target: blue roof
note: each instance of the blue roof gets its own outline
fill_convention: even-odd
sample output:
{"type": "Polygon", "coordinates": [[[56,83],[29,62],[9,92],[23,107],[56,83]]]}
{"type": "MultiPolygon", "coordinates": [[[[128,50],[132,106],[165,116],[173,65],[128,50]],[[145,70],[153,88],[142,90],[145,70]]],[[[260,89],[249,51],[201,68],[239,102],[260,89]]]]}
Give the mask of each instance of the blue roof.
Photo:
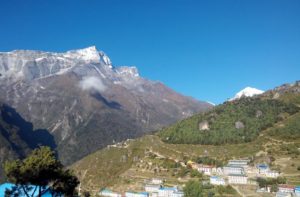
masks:
{"type": "MultiPolygon", "coordinates": [[[[15,185],[11,183],[5,183],[1,185],[0,186],[0,196],[4,196],[5,194],[6,189],[13,189],[11,188],[15,186],[15,185]]],[[[48,190],[48,192],[42,195],[42,197],[52,197],[51,193],[48,190]]],[[[33,191],[29,191],[28,193],[31,197],[32,194],[34,194],[34,196],[37,196],[38,195],[38,191],[36,191],[33,193],[33,191]]],[[[21,192],[20,197],[26,197],[26,195],[22,193],[21,192]]],[[[34,187],[36,186],[31,186],[34,187]]]]}
{"type": "Polygon", "coordinates": [[[267,169],[268,167],[268,165],[266,164],[258,164],[257,167],[261,169],[267,169]]]}

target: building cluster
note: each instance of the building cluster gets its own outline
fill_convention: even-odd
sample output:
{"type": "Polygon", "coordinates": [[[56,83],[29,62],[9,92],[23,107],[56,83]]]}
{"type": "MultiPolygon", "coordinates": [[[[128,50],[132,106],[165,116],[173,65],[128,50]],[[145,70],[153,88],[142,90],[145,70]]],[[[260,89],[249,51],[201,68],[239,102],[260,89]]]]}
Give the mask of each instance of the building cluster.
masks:
{"type": "Polygon", "coordinates": [[[221,167],[217,167],[210,165],[197,164],[190,161],[188,164],[189,165],[194,169],[195,169],[204,174],[210,176],[210,183],[214,185],[225,185],[226,183],[226,179],[228,184],[247,184],[248,180],[246,173],[248,166],[248,165],[250,161],[248,160],[230,160],[227,165],[222,168],[221,167]]]}
{"type": "Polygon", "coordinates": [[[177,187],[166,187],[163,185],[163,181],[160,179],[153,179],[149,181],[146,181],[144,187],[144,191],[138,192],[128,191],[122,194],[120,193],[114,192],[108,189],[104,189],[99,192],[100,196],[109,197],[183,197],[184,195],[183,191],[181,190],[177,187]]]}

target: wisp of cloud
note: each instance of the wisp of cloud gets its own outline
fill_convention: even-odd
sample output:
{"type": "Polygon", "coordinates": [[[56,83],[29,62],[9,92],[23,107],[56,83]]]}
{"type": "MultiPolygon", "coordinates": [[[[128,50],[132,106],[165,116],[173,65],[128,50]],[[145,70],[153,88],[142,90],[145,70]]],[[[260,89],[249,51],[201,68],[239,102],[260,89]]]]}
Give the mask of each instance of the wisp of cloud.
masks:
{"type": "Polygon", "coordinates": [[[106,87],[101,80],[101,79],[94,76],[90,76],[92,77],[88,77],[82,78],[84,79],[79,82],[80,89],[81,88],[83,90],[92,90],[100,92],[102,92],[106,90],[106,87]]]}

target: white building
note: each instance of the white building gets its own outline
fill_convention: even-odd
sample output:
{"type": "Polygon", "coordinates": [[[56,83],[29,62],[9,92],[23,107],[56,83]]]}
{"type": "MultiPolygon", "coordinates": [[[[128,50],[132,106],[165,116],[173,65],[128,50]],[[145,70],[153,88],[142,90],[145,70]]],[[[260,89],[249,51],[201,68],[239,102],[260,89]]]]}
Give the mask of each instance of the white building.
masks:
{"type": "Polygon", "coordinates": [[[279,192],[276,192],[276,197],[292,197],[292,194],[291,193],[281,192],[277,191],[279,192]]]}
{"type": "Polygon", "coordinates": [[[163,180],[162,179],[154,178],[152,180],[151,178],[151,183],[154,184],[160,185],[163,184],[163,180]]]}
{"type": "Polygon", "coordinates": [[[228,165],[234,165],[241,166],[244,167],[249,165],[247,164],[251,161],[249,160],[229,160],[228,165]]]}
{"type": "Polygon", "coordinates": [[[176,187],[163,187],[159,189],[158,194],[159,197],[172,197],[173,193],[178,191],[176,187]]]}
{"type": "Polygon", "coordinates": [[[180,191],[175,191],[177,192],[173,192],[170,197],[184,197],[184,192],[180,191]]]}
{"type": "Polygon", "coordinates": [[[197,165],[197,170],[200,172],[204,173],[206,175],[211,175],[212,173],[213,166],[208,165],[204,165],[200,164],[201,165],[197,165]]]}
{"type": "Polygon", "coordinates": [[[158,191],[161,187],[161,185],[153,184],[146,184],[145,187],[145,191],[148,192],[153,193],[154,192],[158,192],[158,191]]]}
{"type": "Polygon", "coordinates": [[[279,176],[279,172],[275,171],[268,171],[265,173],[266,177],[273,178],[277,178],[279,176]]]}
{"type": "Polygon", "coordinates": [[[215,185],[225,185],[225,180],[221,177],[215,176],[211,176],[210,179],[210,184],[215,185]]]}
{"type": "Polygon", "coordinates": [[[236,165],[228,165],[223,167],[223,171],[225,175],[234,174],[240,175],[245,174],[244,168],[240,166],[236,165]]]}
{"type": "Polygon", "coordinates": [[[104,190],[100,191],[99,195],[101,196],[108,197],[122,197],[122,195],[118,193],[112,191],[108,189],[102,189],[104,190]]]}
{"type": "Polygon", "coordinates": [[[231,184],[247,184],[248,180],[248,177],[244,175],[234,174],[229,174],[228,177],[228,183],[231,184]]]}
{"type": "Polygon", "coordinates": [[[149,197],[149,193],[145,192],[125,192],[125,197],[149,197]]]}
{"type": "Polygon", "coordinates": [[[294,193],[294,189],[296,189],[292,186],[288,185],[279,185],[278,187],[278,191],[284,193],[294,193]]]}

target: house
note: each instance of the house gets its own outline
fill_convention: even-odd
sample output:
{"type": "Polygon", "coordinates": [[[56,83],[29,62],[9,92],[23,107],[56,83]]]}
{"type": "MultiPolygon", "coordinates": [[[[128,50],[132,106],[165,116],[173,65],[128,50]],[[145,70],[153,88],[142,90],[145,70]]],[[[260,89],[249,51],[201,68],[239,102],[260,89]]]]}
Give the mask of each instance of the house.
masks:
{"type": "Polygon", "coordinates": [[[296,189],[292,186],[288,185],[278,185],[278,191],[284,193],[294,193],[294,189],[296,189]]]}
{"type": "Polygon", "coordinates": [[[269,170],[269,166],[266,164],[258,164],[257,167],[259,174],[266,174],[269,170]]]}
{"type": "Polygon", "coordinates": [[[159,197],[171,197],[173,193],[178,191],[179,190],[175,187],[163,187],[159,189],[158,194],[159,197]]]}
{"type": "MultiPolygon", "coordinates": [[[[15,186],[15,184],[9,183],[5,183],[0,185],[0,197],[5,196],[5,192],[7,189],[10,190],[15,186]]],[[[32,190],[27,192],[29,196],[38,196],[38,190],[36,190],[32,189],[32,190]]],[[[52,197],[52,195],[50,191],[47,192],[43,194],[42,193],[42,197],[52,197]]],[[[26,197],[27,195],[21,191],[20,191],[19,195],[16,196],[20,197],[26,197]]],[[[29,185],[28,187],[36,188],[35,187],[37,186],[33,185],[29,185]]]]}
{"type": "Polygon", "coordinates": [[[231,184],[247,184],[248,180],[248,177],[244,175],[240,174],[229,174],[228,177],[228,183],[231,184]]]}
{"type": "Polygon", "coordinates": [[[273,178],[277,178],[279,176],[279,172],[275,171],[270,171],[272,170],[268,171],[265,173],[266,177],[273,178]]]}
{"type": "Polygon", "coordinates": [[[201,165],[197,165],[197,170],[200,172],[204,173],[206,175],[211,175],[212,173],[213,166],[209,165],[205,165],[199,164],[201,165]]]}
{"type": "Polygon", "coordinates": [[[223,169],[220,167],[216,168],[215,166],[213,169],[212,167],[212,174],[223,175],[223,169]]]}
{"type": "Polygon", "coordinates": [[[296,186],[295,189],[295,193],[296,197],[300,197],[300,186],[296,186]]]}
{"type": "Polygon", "coordinates": [[[235,165],[243,167],[247,167],[249,162],[251,161],[249,160],[229,160],[228,165],[235,165]]]}
{"type": "Polygon", "coordinates": [[[277,191],[279,192],[276,192],[276,197],[292,197],[292,194],[291,193],[281,192],[277,191]]]}
{"type": "Polygon", "coordinates": [[[233,164],[229,165],[223,167],[223,171],[225,175],[234,174],[241,174],[239,175],[245,174],[244,168],[238,165],[231,165],[233,164]]]}
{"type": "Polygon", "coordinates": [[[215,185],[225,185],[225,180],[221,177],[215,176],[211,176],[210,179],[210,184],[215,185]]]}
{"type": "Polygon", "coordinates": [[[104,189],[100,191],[99,194],[100,196],[109,197],[122,197],[122,195],[118,193],[112,191],[108,189],[104,189]]]}
{"type": "Polygon", "coordinates": [[[171,197],[184,197],[184,192],[182,191],[175,191],[177,192],[173,192],[170,196],[171,197]]]}
{"type": "Polygon", "coordinates": [[[125,192],[125,197],[149,197],[149,193],[147,192],[133,192],[127,191],[129,192],[125,192]]]}
{"type": "Polygon", "coordinates": [[[151,181],[152,184],[156,184],[159,185],[163,184],[163,180],[161,179],[156,178],[152,178],[151,181]]]}
{"type": "Polygon", "coordinates": [[[153,193],[154,192],[158,192],[158,191],[161,187],[161,185],[153,184],[146,184],[145,187],[145,191],[148,192],[153,193]]]}

